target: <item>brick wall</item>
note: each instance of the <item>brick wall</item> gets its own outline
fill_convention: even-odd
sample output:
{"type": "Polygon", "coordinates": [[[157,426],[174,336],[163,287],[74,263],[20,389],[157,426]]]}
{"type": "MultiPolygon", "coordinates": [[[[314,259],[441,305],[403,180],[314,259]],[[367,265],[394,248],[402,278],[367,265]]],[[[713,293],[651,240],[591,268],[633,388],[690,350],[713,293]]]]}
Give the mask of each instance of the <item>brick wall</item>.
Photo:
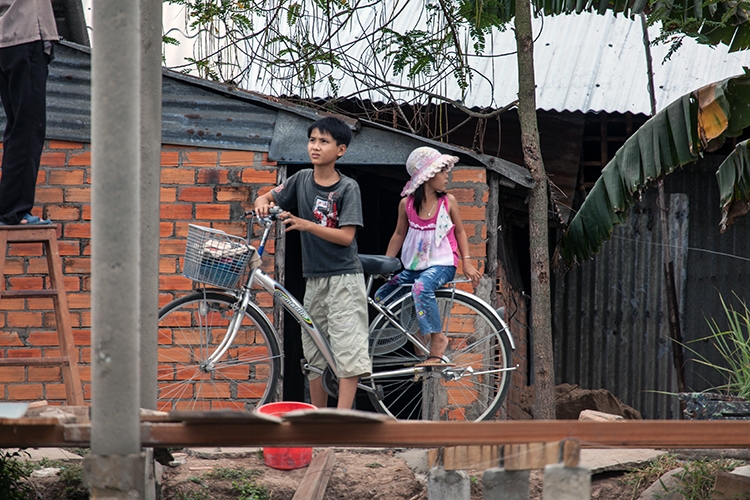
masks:
{"type": "MultiPolygon", "coordinates": [[[[276,167],[261,153],[164,146],[161,157],[160,259],[159,267],[160,306],[190,291],[193,283],[181,274],[182,260],[189,222],[212,227],[243,236],[246,226],[239,218],[258,195],[267,192],[276,183],[276,167]]],[[[58,238],[72,323],[86,399],[90,399],[91,257],[91,152],[89,144],[49,140],[43,153],[38,180],[35,214],[50,218],[59,225],[58,238]]],[[[2,299],[0,303],[0,357],[53,356],[59,353],[51,299],[2,299]]],[[[483,272],[486,247],[485,209],[488,193],[485,168],[458,166],[451,171],[450,190],[459,202],[472,256],[478,258],[483,272]]],[[[0,400],[28,400],[45,399],[54,404],[65,402],[65,393],[59,368],[0,367],[0,400]]],[[[14,245],[9,246],[3,286],[10,289],[37,288],[46,283],[46,266],[40,245],[14,245]]],[[[271,307],[271,298],[266,294],[259,294],[260,306],[271,307]]],[[[273,274],[273,259],[264,260],[264,271],[273,274]]],[[[269,257],[273,255],[273,241],[267,248],[269,257]]]]}

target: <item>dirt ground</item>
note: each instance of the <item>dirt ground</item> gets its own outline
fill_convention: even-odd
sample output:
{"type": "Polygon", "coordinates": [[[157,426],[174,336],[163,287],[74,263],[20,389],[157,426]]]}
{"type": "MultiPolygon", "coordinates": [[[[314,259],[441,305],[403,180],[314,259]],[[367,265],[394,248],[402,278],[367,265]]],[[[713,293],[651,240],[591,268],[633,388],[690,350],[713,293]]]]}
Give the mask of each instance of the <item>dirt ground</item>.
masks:
{"type": "MultiPolygon", "coordinates": [[[[239,497],[236,485],[244,480],[246,484],[253,482],[258,487],[265,487],[272,500],[291,500],[308,468],[286,471],[273,469],[264,465],[261,453],[255,453],[241,458],[226,458],[212,459],[189,455],[184,457],[185,463],[164,469],[162,496],[163,500],[187,500],[191,499],[234,500],[239,497]],[[244,470],[244,479],[237,479],[226,470],[244,470]],[[231,476],[221,478],[215,476],[231,476]]],[[[406,462],[397,456],[394,450],[374,450],[336,449],[334,466],[325,494],[325,500],[427,500],[426,477],[420,472],[415,473],[406,462]]],[[[633,489],[621,481],[621,475],[592,478],[592,500],[633,499],[633,489]]],[[[541,500],[543,475],[541,471],[532,471],[530,479],[530,500],[541,500]]],[[[472,479],[472,500],[482,500],[481,481],[482,471],[466,471],[472,479]]],[[[315,449],[316,454],[323,449],[315,449]]]]}

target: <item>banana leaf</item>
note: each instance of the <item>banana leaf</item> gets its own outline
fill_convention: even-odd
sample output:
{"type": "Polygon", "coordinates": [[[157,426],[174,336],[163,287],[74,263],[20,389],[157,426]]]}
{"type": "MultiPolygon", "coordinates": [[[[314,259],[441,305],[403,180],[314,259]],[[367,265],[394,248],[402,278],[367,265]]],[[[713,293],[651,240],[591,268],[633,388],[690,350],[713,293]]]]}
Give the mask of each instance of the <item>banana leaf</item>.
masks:
{"type": "MultiPolygon", "coordinates": [[[[750,123],[750,74],[747,69],[745,74],[733,77],[705,86],[678,99],[650,119],[628,139],[606,166],[559,242],[558,254],[568,265],[590,259],[611,235],[614,225],[627,221],[628,211],[639,198],[642,191],[679,167],[698,159],[704,151],[716,149],[726,138],[739,135],[750,123]]],[[[733,202],[734,196],[745,197],[743,201],[750,201],[750,172],[746,146],[743,156],[726,168],[718,179],[722,190],[722,205],[733,202]],[[745,187],[738,196],[734,190],[737,185],[745,187]]]]}
{"type": "Polygon", "coordinates": [[[722,233],[726,231],[729,225],[735,222],[738,217],[747,213],[750,208],[750,154],[748,147],[749,140],[738,143],[732,153],[722,162],[717,171],[717,180],[720,192],[722,215],[720,223],[720,229],[722,233]]]}

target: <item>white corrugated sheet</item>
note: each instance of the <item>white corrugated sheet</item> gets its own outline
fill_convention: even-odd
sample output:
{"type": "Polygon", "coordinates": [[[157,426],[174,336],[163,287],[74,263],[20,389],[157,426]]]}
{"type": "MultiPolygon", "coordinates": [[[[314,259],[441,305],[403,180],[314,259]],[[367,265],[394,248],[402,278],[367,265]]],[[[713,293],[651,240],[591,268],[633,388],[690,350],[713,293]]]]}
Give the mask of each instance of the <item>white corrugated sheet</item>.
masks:
{"type": "MultiPolygon", "coordinates": [[[[640,19],[631,20],[622,16],[583,14],[534,19],[537,105],[542,110],[650,113],[645,53],[640,19]]],[[[729,54],[725,45],[713,48],[685,39],[683,46],[667,61],[662,61],[669,50],[667,45],[651,46],[658,110],[677,98],[703,85],[742,73],[743,65],[750,66],[750,51],[729,54]]],[[[435,90],[472,107],[501,107],[517,98],[517,74],[514,32],[510,28],[504,32],[496,31],[487,44],[486,53],[511,55],[492,58],[473,58],[470,63],[491,82],[475,77],[466,95],[462,96],[459,87],[452,81],[435,90]]],[[[289,88],[281,88],[279,82],[257,75],[243,84],[251,89],[270,95],[289,94],[289,88]]],[[[172,66],[182,64],[185,57],[193,56],[191,39],[183,39],[180,47],[166,46],[167,65],[172,66]]],[[[171,27],[179,27],[184,33],[184,14],[176,6],[165,4],[164,16],[165,32],[171,27]]],[[[403,32],[410,28],[406,20],[421,18],[423,2],[410,1],[395,30],[403,32]]],[[[353,80],[341,76],[338,95],[349,95],[361,90],[353,80]]],[[[313,90],[316,97],[327,97],[332,91],[324,81],[313,90]]],[[[357,33],[345,29],[339,40],[341,44],[359,39],[357,33]]],[[[368,97],[374,101],[384,101],[382,94],[370,92],[368,97]]],[[[391,75],[389,79],[403,85],[410,85],[407,80],[391,75]]],[[[651,28],[649,34],[651,41],[658,35],[658,28],[651,28]]],[[[88,15],[90,0],[83,0],[88,15]]],[[[401,98],[408,99],[410,95],[400,94],[401,98]]]]}

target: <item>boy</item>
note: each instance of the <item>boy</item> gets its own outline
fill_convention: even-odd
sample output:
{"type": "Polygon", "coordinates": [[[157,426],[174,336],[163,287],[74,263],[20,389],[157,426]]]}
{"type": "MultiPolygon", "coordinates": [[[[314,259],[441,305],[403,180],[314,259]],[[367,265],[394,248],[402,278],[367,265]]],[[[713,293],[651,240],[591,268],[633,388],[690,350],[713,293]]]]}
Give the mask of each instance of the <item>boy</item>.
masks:
{"type": "MultiPolygon", "coordinates": [[[[336,357],[340,376],[337,409],[351,409],[356,391],[359,377],[370,373],[371,367],[368,351],[368,324],[365,282],[355,239],[357,227],[362,227],[361,195],[358,185],[354,180],[343,175],[335,168],[336,161],[344,154],[351,140],[351,131],[345,123],[333,117],[327,117],[314,122],[308,129],[308,152],[313,168],[302,170],[274,189],[255,200],[255,210],[263,217],[275,203],[285,210],[279,217],[286,227],[286,231],[301,230],[303,276],[306,282],[304,306],[321,332],[328,340],[336,357]],[[296,207],[300,217],[294,216],[287,211],[296,207]]],[[[327,405],[327,396],[319,374],[309,373],[311,404],[321,408],[327,405]]],[[[303,352],[309,364],[323,370],[327,363],[308,335],[303,335],[303,352]]]]}

